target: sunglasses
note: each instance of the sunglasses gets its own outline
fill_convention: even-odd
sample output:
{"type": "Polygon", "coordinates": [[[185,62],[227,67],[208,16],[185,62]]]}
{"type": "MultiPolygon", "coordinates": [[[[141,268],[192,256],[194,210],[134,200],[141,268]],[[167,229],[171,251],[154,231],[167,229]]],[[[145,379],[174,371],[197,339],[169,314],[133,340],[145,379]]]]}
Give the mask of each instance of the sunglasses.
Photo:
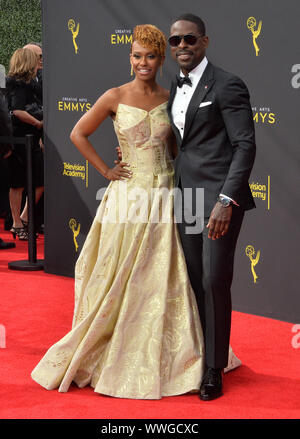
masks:
{"type": "Polygon", "coordinates": [[[203,36],[203,35],[196,36],[196,35],[191,34],[188,34],[184,35],[178,35],[170,36],[168,40],[169,43],[171,47],[178,47],[182,40],[183,39],[185,43],[191,46],[195,45],[197,41],[197,39],[203,36]]]}

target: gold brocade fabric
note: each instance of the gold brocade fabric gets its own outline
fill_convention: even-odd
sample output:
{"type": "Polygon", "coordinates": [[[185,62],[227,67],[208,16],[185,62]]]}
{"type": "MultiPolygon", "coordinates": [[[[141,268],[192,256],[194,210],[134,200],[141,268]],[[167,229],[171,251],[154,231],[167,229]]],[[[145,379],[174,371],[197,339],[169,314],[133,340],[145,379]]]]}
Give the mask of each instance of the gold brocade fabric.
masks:
{"type": "Polygon", "coordinates": [[[168,151],[168,138],[171,132],[165,102],[149,112],[123,104],[119,105],[114,125],[122,152],[122,160],[130,165],[133,175],[129,181],[111,181],[100,205],[75,267],[75,308],[71,331],[49,349],[30,375],[39,384],[49,390],[59,388],[59,392],[67,392],[73,380],[80,388],[90,384],[98,393],[125,398],[158,399],[164,396],[176,395],[199,389],[203,371],[203,337],[195,299],[189,282],[183,253],[174,221],[152,221],[163,213],[172,218],[172,201],[163,210],[161,197],[152,189],[172,189],[174,172],[168,151]],[[138,201],[148,199],[147,204],[138,201]]]}

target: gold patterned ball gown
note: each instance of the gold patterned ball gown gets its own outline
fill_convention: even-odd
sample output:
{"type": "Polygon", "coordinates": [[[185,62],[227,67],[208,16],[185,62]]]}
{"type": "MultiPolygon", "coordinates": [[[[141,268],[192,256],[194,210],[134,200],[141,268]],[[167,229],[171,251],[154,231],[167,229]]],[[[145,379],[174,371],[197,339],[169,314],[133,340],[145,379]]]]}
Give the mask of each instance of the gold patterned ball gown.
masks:
{"type": "MultiPolygon", "coordinates": [[[[123,104],[119,104],[114,125],[122,153],[122,160],[130,165],[133,175],[128,181],[110,181],[75,267],[75,308],[71,331],[49,349],[30,375],[33,379],[48,390],[57,388],[61,392],[67,392],[73,380],[79,387],[92,386],[95,392],[122,398],[157,399],[166,396],[182,394],[199,389],[203,372],[204,360],[203,338],[195,299],[188,277],[184,257],[175,223],[172,219],[172,202],[169,194],[163,210],[159,189],[167,192],[173,188],[173,167],[168,151],[168,140],[171,130],[165,102],[148,112],[141,109],[123,104]]],[[[240,363],[230,348],[228,369],[236,367],[240,363]]]]}

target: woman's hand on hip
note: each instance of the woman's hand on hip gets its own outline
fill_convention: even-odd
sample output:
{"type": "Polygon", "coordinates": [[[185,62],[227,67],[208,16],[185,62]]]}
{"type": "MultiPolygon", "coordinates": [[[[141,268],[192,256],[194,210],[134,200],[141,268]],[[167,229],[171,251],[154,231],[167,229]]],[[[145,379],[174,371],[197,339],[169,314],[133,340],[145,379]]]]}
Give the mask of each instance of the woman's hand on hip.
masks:
{"type": "Polygon", "coordinates": [[[112,181],[117,180],[126,180],[132,177],[132,171],[131,171],[124,168],[130,166],[129,164],[122,162],[114,162],[118,164],[113,168],[108,169],[105,175],[106,178],[112,181]]]}

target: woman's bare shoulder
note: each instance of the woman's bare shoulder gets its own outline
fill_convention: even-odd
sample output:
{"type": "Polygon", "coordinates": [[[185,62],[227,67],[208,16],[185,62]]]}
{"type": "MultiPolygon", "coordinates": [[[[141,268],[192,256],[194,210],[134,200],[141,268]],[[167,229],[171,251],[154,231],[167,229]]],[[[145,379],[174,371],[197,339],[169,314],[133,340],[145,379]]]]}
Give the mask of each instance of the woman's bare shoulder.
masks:
{"type": "Polygon", "coordinates": [[[163,98],[165,98],[165,100],[168,100],[170,95],[170,94],[169,90],[166,89],[160,86],[160,93],[163,98]]]}
{"type": "Polygon", "coordinates": [[[109,106],[114,113],[118,105],[122,100],[123,96],[127,93],[129,88],[127,83],[122,85],[109,89],[101,95],[101,96],[97,99],[102,101],[102,103],[105,102],[107,106],[109,106]]]}

